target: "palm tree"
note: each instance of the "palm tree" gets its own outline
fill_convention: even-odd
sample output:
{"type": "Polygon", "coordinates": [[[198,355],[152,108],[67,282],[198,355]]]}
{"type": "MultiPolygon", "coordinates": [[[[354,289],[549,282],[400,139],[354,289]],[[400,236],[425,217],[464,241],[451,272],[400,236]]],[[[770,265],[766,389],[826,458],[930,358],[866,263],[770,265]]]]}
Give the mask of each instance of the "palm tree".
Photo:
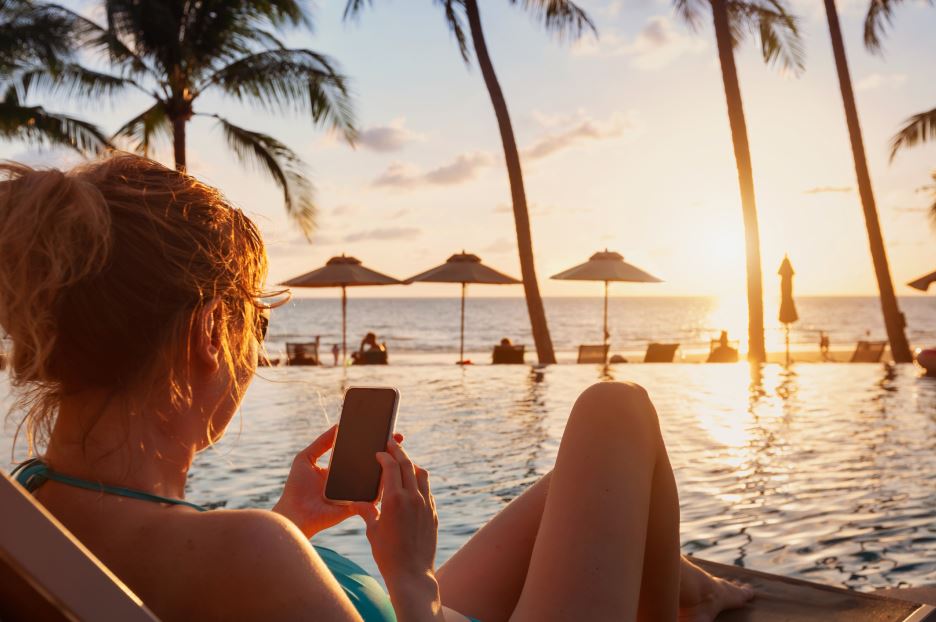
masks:
{"type": "MultiPolygon", "coordinates": [[[[898,363],[914,361],[904,332],[905,320],[898,306],[880,226],[864,148],[854,95],[836,8],[834,0],[824,0],[836,67],[844,106],[856,173],[859,192],[865,218],[873,264],[878,284],[885,325],[893,358],[898,363]]],[[[869,34],[866,29],[866,41],[869,34]]]]}
{"type": "Polygon", "coordinates": [[[72,55],[78,31],[75,17],[66,11],[40,6],[21,0],[0,0],[0,116],[0,139],[21,141],[36,145],[63,146],[82,153],[99,152],[109,145],[107,138],[95,125],[71,116],[47,111],[40,106],[28,106],[23,102],[24,92],[20,79],[23,73],[40,66],[53,66],[72,55]]]}
{"type": "MultiPolygon", "coordinates": [[[[506,101],[498,80],[485,42],[477,0],[436,0],[442,7],[445,19],[456,40],[463,61],[470,66],[470,58],[464,20],[467,19],[471,40],[496,117],[501,137],[511,194],[523,284],[532,333],[540,364],[555,364],[556,360],[536,275],[528,209],[519,154],[506,101]]],[[[597,32],[586,12],[569,0],[509,0],[510,4],[519,5],[531,12],[548,29],[562,38],[578,39],[585,31],[597,32]]],[[[345,18],[356,17],[371,0],[348,0],[345,10],[345,18]]]]}
{"type": "Polygon", "coordinates": [[[761,363],[766,360],[764,333],[762,277],[759,232],[751,156],[734,54],[734,49],[748,33],[756,33],[759,38],[763,59],[767,63],[779,62],[786,69],[800,71],[803,65],[801,44],[796,18],[792,16],[782,0],[675,0],[676,10],[693,29],[700,25],[703,11],[707,6],[711,9],[738,175],[745,233],[748,311],[748,360],[761,363]]]}
{"type": "Polygon", "coordinates": [[[308,236],[315,218],[311,187],[301,158],[285,144],[268,135],[238,126],[218,114],[195,109],[198,98],[212,90],[237,101],[250,103],[265,111],[309,113],[314,123],[324,123],[340,131],[350,140],[354,137],[353,115],[346,81],[330,58],[311,50],[287,48],[276,32],[287,27],[312,26],[299,0],[203,0],[196,3],[153,0],[105,0],[106,27],[84,20],[89,32],[85,46],[106,52],[112,72],[97,71],[72,62],[25,73],[24,82],[31,88],[89,98],[135,89],[151,98],[153,104],[119,128],[113,137],[129,141],[135,151],[147,155],[160,138],[171,138],[176,169],[185,171],[187,124],[196,117],[214,120],[239,161],[266,171],[282,191],[286,209],[308,236]]]}

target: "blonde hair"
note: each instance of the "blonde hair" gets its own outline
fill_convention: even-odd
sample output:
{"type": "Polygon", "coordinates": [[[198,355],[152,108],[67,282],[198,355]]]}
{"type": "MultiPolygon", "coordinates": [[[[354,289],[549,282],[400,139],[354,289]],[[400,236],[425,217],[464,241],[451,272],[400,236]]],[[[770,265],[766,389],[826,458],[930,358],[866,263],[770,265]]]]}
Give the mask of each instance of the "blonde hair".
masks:
{"type": "Polygon", "coordinates": [[[100,387],[133,400],[148,399],[159,390],[177,407],[192,399],[188,376],[188,346],[197,313],[213,300],[220,301],[222,354],[239,399],[238,370],[247,365],[256,324],[258,310],[253,303],[266,276],[267,262],[263,244],[255,224],[213,188],[150,160],[129,154],[116,154],[64,172],[55,169],[39,170],[18,163],[0,163],[0,251],[0,324],[13,342],[10,360],[12,383],[18,394],[13,410],[26,410],[25,426],[30,452],[49,439],[62,395],[100,387]]]}

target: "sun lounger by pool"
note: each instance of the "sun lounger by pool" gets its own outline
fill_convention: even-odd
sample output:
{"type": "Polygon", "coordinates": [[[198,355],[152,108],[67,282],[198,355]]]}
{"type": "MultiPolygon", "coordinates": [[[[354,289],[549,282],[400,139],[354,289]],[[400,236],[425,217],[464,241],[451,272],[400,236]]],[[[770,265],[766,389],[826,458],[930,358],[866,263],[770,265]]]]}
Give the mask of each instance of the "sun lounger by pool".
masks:
{"type": "Polygon", "coordinates": [[[936,622],[933,606],[866,593],[862,593],[698,559],[693,557],[693,561],[705,570],[719,577],[745,582],[755,588],[756,598],[744,608],[724,612],[716,618],[717,622],[936,622]]]}
{"type": "Polygon", "coordinates": [[[880,362],[887,344],[887,341],[858,341],[851,359],[851,363],[875,363],[880,362]]]}
{"type": "MultiPolygon", "coordinates": [[[[129,622],[152,622],[157,620],[137,596],[112,573],[53,516],[4,473],[0,473],[0,505],[3,509],[3,520],[0,532],[0,620],[119,620],[129,622]]],[[[747,582],[755,588],[757,598],[744,608],[721,613],[715,622],[936,622],[933,607],[913,602],[845,590],[693,558],[704,569],[720,577],[747,582]]]]}
{"type": "Polygon", "coordinates": [[[156,621],[156,617],[143,605],[141,600],[114,575],[53,516],[4,473],[0,473],[0,507],[4,513],[0,533],[0,620],[124,620],[128,622],[156,621]]]}
{"type": "Polygon", "coordinates": [[[492,356],[492,364],[524,364],[525,349],[525,345],[497,345],[493,347],[492,356]]]}
{"type": "Polygon", "coordinates": [[[673,344],[650,343],[647,348],[644,359],[644,363],[672,363],[676,352],[679,347],[679,343],[673,344]]]}
{"type": "Polygon", "coordinates": [[[606,364],[609,350],[609,345],[579,345],[577,363],[582,364],[606,364]]]}
{"type": "Polygon", "coordinates": [[[317,338],[315,342],[299,343],[286,343],[287,357],[287,366],[320,365],[319,354],[319,348],[320,340],[317,338]]]}

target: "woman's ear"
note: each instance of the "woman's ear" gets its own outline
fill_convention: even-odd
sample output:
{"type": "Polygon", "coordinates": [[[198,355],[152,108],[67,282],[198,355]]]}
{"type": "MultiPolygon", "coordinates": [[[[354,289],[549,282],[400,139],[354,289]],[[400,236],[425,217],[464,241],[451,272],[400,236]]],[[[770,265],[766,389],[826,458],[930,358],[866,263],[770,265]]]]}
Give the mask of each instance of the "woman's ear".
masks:
{"type": "Polygon", "coordinates": [[[195,360],[206,366],[207,370],[211,372],[216,372],[220,369],[221,359],[221,321],[222,307],[219,299],[213,299],[201,308],[196,318],[193,337],[193,348],[195,360]]]}

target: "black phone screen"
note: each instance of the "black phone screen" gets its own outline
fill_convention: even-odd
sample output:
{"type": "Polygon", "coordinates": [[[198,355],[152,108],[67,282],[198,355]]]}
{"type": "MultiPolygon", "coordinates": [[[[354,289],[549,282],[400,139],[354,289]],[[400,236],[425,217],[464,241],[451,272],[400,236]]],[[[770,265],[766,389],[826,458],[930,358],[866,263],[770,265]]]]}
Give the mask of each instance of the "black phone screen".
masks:
{"type": "Polygon", "coordinates": [[[386,388],[369,388],[351,387],[346,392],[325,490],[325,497],[332,500],[351,501],[375,501],[378,495],[381,475],[381,468],[375,457],[376,452],[386,451],[386,446],[392,432],[393,421],[398,395],[395,390],[386,388]]]}

